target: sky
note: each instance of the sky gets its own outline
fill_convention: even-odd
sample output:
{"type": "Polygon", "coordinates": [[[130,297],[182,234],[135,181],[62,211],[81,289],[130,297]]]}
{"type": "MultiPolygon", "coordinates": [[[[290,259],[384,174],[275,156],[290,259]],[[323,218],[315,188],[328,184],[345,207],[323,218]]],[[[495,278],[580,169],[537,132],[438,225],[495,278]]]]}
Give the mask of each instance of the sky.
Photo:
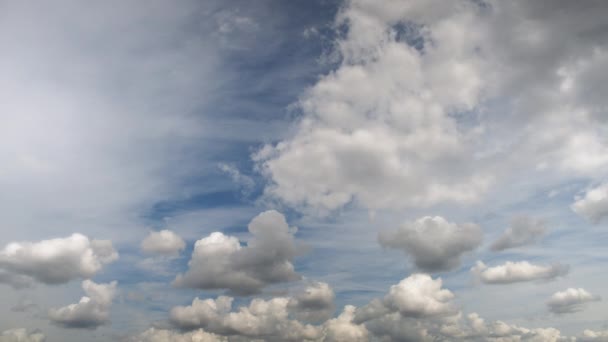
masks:
{"type": "Polygon", "coordinates": [[[608,250],[608,98],[603,90],[608,81],[608,3],[604,1],[527,0],[216,0],[0,1],[0,294],[0,342],[179,342],[254,341],[379,342],[476,341],[509,342],[608,341],[608,250]]]}

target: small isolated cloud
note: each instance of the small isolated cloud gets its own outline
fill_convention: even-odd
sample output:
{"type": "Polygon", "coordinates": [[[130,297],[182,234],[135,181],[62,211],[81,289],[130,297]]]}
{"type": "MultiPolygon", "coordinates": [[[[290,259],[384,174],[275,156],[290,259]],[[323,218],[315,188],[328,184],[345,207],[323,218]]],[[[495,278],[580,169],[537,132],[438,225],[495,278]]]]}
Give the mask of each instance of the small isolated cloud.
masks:
{"type": "Polygon", "coordinates": [[[49,310],[48,316],[52,323],[65,328],[79,328],[94,329],[109,322],[110,308],[116,292],[117,281],[106,284],[98,284],[85,279],[82,283],[82,287],[86,295],[82,297],[78,303],[55,309],[49,310]]]}
{"type": "Polygon", "coordinates": [[[3,331],[0,335],[0,342],[42,342],[46,341],[45,335],[40,332],[35,331],[31,332],[26,329],[22,328],[17,328],[15,329],[11,329],[3,331]]]}
{"type": "Polygon", "coordinates": [[[599,223],[603,219],[608,216],[608,183],[604,183],[595,188],[589,190],[581,197],[577,197],[575,202],[571,205],[571,209],[580,216],[595,224],[599,223]]]}
{"type": "Polygon", "coordinates": [[[601,297],[592,294],[582,288],[568,288],[566,290],[554,293],[548,301],[547,304],[550,312],[557,314],[561,314],[578,312],[583,310],[586,303],[601,301],[601,297]]]}
{"type": "Polygon", "coordinates": [[[158,254],[168,256],[173,256],[178,255],[180,251],[184,250],[186,245],[183,239],[173,231],[169,230],[163,230],[156,232],[152,232],[142,241],[141,246],[142,251],[149,254],[158,254]]]}
{"type": "Polygon", "coordinates": [[[499,251],[531,244],[535,242],[546,233],[546,223],[542,220],[524,216],[517,217],[512,220],[511,225],[491,246],[491,250],[495,251],[499,251]]]}
{"type": "Polygon", "coordinates": [[[205,289],[227,289],[235,294],[244,295],[257,293],[268,284],[297,280],[301,277],[295,272],[292,262],[297,253],[293,235],[294,229],[290,229],[283,215],[276,211],[272,210],[261,213],[248,224],[248,229],[252,236],[245,247],[241,246],[238,238],[225,235],[220,232],[215,232],[205,238],[198,240],[195,244],[188,270],[183,274],[177,276],[173,284],[178,287],[183,287],[205,289]]]}
{"type": "Polygon", "coordinates": [[[109,240],[92,240],[81,234],[74,234],[68,237],[45,240],[37,242],[15,242],[7,244],[0,252],[0,281],[18,288],[35,281],[47,284],[62,284],[78,278],[90,278],[101,270],[103,266],[118,259],[118,254],[109,240]]]}
{"type": "Polygon", "coordinates": [[[333,315],[335,308],[334,304],[335,294],[331,287],[327,283],[317,282],[309,285],[300,293],[290,300],[289,305],[289,309],[295,314],[298,319],[311,322],[318,322],[327,320],[333,315]]]}
{"type": "Polygon", "coordinates": [[[470,223],[464,224],[451,223],[440,216],[434,217],[423,217],[413,222],[404,224],[395,231],[380,233],[378,238],[381,245],[385,247],[400,249],[412,258],[416,267],[423,271],[431,272],[451,270],[459,266],[462,255],[475,249],[481,243],[483,234],[479,226],[470,223]]]}
{"type": "Polygon", "coordinates": [[[480,281],[487,284],[506,284],[539,280],[551,280],[567,274],[569,270],[569,266],[560,264],[556,264],[547,266],[532,264],[526,261],[516,262],[507,261],[504,265],[489,267],[479,260],[475,266],[471,268],[471,273],[480,281]]]}

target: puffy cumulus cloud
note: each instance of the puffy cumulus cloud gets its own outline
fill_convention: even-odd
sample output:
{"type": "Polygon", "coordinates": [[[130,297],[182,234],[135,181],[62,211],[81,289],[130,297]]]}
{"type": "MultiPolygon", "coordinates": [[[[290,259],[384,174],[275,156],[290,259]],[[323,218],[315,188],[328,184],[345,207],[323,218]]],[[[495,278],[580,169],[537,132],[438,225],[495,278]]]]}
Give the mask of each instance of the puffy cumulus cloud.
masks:
{"type": "Polygon", "coordinates": [[[185,242],[181,237],[171,230],[162,230],[157,232],[151,232],[141,243],[141,248],[143,252],[151,254],[156,254],[172,256],[176,255],[185,248],[185,242]]]}
{"type": "Polygon", "coordinates": [[[568,289],[554,293],[547,302],[547,306],[552,313],[560,314],[571,313],[583,310],[585,303],[600,301],[600,297],[592,294],[582,288],[568,288],[568,289]]]}
{"type": "Polygon", "coordinates": [[[364,325],[354,323],[356,308],[355,306],[347,305],[338,317],[328,320],[324,325],[324,331],[325,335],[323,341],[326,342],[362,342],[369,341],[369,333],[367,329],[364,325]]]}
{"type": "Polygon", "coordinates": [[[98,284],[86,279],[81,285],[86,295],[82,297],[78,303],[55,309],[49,310],[48,316],[52,323],[65,328],[79,328],[94,329],[109,322],[110,308],[116,292],[117,281],[106,284],[98,284]]]}
{"type": "Polygon", "coordinates": [[[436,330],[436,326],[440,322],[453,319],[458,313],[451,301],[454,297],[453,293],[446,289],[442,289],[442,282],[441,278],[433,279],[427,274],[414,274],[402,280],[399,284],[391,286],[389,291],[382,300],[373,300],[368,304],[358,309],[355,314],[354,322],[362,324],[374,335],[389,341],[426,341],[431,339],[430,334],[431,329],[436,330]]]}
{"type": "Polygon", "coordinates": [[[15,287],[20,287],[31,281],[35,281],[47,284],[61,284],[77,278],[87,278],[91,277],[101,270],[103,266],[118,259],[118,254],[112,246],[111,240],[92,240],[81,234],[74,234],[68,237],[44,240],[37,242],[15,242],[7,244],[0,252],[0,281],[7,283],[15,287]]]}
{"type": "Polygon", "coordinates": [[[252,236],[245,247],[241,246],[239,241],[236,237],[226,236],[218,231],[196,242],[194,248],[187,272],[176,277],[173,284],[179,287],[184,287],[206,289],[227,289],[232,292],[241,295],[257,293],[268,284],[297,280],[301,277],[295,272],[292,262],[297,253],[297,249],[293,235],[296,230],[289,227],[284,216],[279,212],[272,210],[261,213],[248,224],[248,229],[252,236]]]}
{"type": "Polygon", "coordinates": [[[599,223],[604,218],[608,216],[608,183],[604,183],[594,188],[589,190],[581,197],[577,197],[576,201],[571,205],[572,210],[582,217],[594,223],[599,223]]]}
{"type": "MultiPolygon", "coordinates": [[[[278,297],[267,299],[254,298],[247,307],[232,308],[233,298],[224,296],[213,299],[194,299],[191,305],[174,307],[170,313],[170,321],[178,331],[151,328],[128,341],[194,341],[196,335],[204,341],[227,341],[231,342],[254,341],[313,341],[317,342],[410,341],[422,342],[443,341],[500,342],[571,342],[580,340],[573,337],[565,336],[557,329],[550,327],[527,328],[501,321],[488,322],[476,313],[465,314],[452,305],[454,295],[442,287],[441,279],[435,279],[423,274],[414,274],[402,280],[399,284],[392,286],[382,299],[373,300],[362,307],[347,305],[337,317],[328,319],[315,325],[299,322],[297,310],[306,309],[292,305],[295,300],[305,298],[328,298],[326,289],[318,284],[311,284],[319,294],[309,288],[291,297],[278,297]]],[[[606,334],[602,332],[584,331],[581,341],[605,341],[606,334]]]]}
{"type": "MultiPolygon", "coordinates": [[[[474,35],[459,36],[455,31],[462,33],[473,18],[463,11],[457,11],[452,27],[443,26],[434,38],[438,44],[427,45],[424,52],[399,40],[399,35],[391,26],[410,20],[417,21],[418,16],[394,4],[375,5],[365,1],[352,1],[339,13],[338,24],[348,24],[347,35],[336,44],[343,60],[339,68],[325,76],[302,96],[298,105],[305,115],[295,135],[273,146],[267,145],[254,156],[261,170],[272,182],[266,189],[267,195],[278,198],[293,206],[311,207],[323,211],[337,209],[353,200],[369,208],[399,208],[407,206],[426,206],[444,201],[469,202],[478,199],[491,182],[491,176],[472,168],[473,156],[467,143],[472,135],[462,130],[455,119],[449,115],[450,111],[471,109],[478,100],[482,86],[480,72],[467,58],[473,58],[474,35]],[[387,5],[395,7],[390,17],[385,16],[387,5]],[[452,58],[440,59],[449,50],[452,58]]],[[[414,28],[408,32],[412,39],[423,32],[414,28]]],[[[423,1],[412,6],[430,9],[423,1]]]]}
{"type": "Polygon", "coordinates": [[[315,282],[306,287],[302,292],[297,294],[289,301],[289,310],[294,313],[297,318],[304,321],[317,322],[324,321],[333,316],[335,308],[334,303],[335,295],[333,290],[327,283],[315,282]]]}
{"type": "Polygon", "coordinates": [[[483,234],[479,226],[472,224],[460,224],[451,223],[441,217],[423,217],[413,222],[404,224],[395,231],[381,232],[378,238],[381,245],[386,247],[400,249],[413,258],[416,267],[423,271],[432,272],[450,270],[459,266],[462,255],[473,250],[481,243],[483,234]]]}
{"type": "Polygon", "coordinates": [[[453,312],[451,301],[455,296],[451,291],[442,288],[442,282],[441,278],[433,279],[428,275],[424,274],[415,274],[406,278],[396,285],[391,286],[389,292],[384,298],[383,302],[385,306],[400,313],[404,316],[414,317],[442,316],[453,312]]]}
{"type": "Polygon", "coordinates": [[[605,119],[606,101],[590,84],[603,84],[608,78],[603,66],[608,62],[606,44],[601,33],[608,8],[600,2],[582,5],[555,4],[549,1],[529,2],[521,0],[506,3],[492,0],[483,2],[459,1],[380,1],[355,0],[346,2],[336,19],[336,26],[344,30],[335,40],[336,53],[341,59],[337,69],[325,75],[301,97],[297,105],[303,114],[294,134],[274,145],[267,145],[252,156],[269,182],[264,193],[299,209],[325,213],[353,202],[370,209],[427,206],[442,202],[468,203],[480,199],[492,185],[513,176],[522,181],[531,173],[544,172],[564,178],[574,174],[592,178],[600,176],[608,165],[608,123],[605,119]],[[564,37],[572,38],[572,42],[564,43],[564,37]]]}
{"type": "Polygon", "coordinates": [[[199,342],[223,342],[228,341],[227,338],[206,332],[202,329],[189,332],[176,332],[171,330],[163,329],[149,328],[149,329],[139,334],[139,335],[130,337],[127,341],[130,342],[199,342]]]}
{"type": "Polygon", "coordinates": [[[471,268],[471,273],[480,281],[487,284],[507,284],[521,282],[540,280],[551,280],[561,276],[565,276],[569,271],[569,266],[560,264],[548,265],[538,265],[532,264],[526,261],[514,262],[508,261],[504,264],[499,266],[489,267],[479,260],[475,266],[471,268]]]}
{"type": "Polygon", "coordinates": [[[506,249],[518,247],[531,244],[535,242],[546,233],[546,223],[542,220],[524,216],[513,218],[510,226],[506,230],[497,240],[492,243],[491,250],[496,251],[501,251],[506,249]]]}
{"type": "Polygon", "coordinates": [[[172,309],[170,313],[171,322],[176,326],[183,329],[203,328],[207,331],[223,335],[235,335],[253,339],[262,339],[270,341],[294,341],[315,340],[319,338],[321,333],[320,329],[311,325],[304,324],[289,318],[289,305],[290,299],[285,297],[278,297],[267,300],[256,298],[246,307],[240,307],[238,311],[232,312],[232,298],[222,296],[215,299],[209,299],[201,300],[196,297],[190,306],[179,306],[172,309]]]}
{"type": "Polygon", "coordinates": [[[12,329],[3,331],[0,335],[0,342],[42,342],[46,341],[45,335],[40,332],[31,332],[26,329],[20,328],[12,329]]]}

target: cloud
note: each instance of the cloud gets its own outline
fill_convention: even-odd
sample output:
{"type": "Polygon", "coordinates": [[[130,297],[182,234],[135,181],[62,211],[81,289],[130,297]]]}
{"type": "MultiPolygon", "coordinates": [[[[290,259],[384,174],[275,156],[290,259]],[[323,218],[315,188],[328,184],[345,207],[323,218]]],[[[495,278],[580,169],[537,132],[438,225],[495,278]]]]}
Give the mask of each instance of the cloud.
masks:
{"type": "Polygon", "coordinates": [[[185,247],[185,243],[183,239],[173,231],[167,230],[163,230],[156,232],[151,232],[141,243],[141,248],[143,252],[151,254],[157,254],[171,256],[179,254],[185,247]]]}
{"type": "Polygon", "coordinates": [[[585,304],[587,303],[600,301],[601,299],[598,295],[593,295],[582,288],[568,288],[568,289],[554,293],[548,301],[547,306],[552,313],[558,314],[573,313],[583,310],[585,304]]]}
{"type": "Polygon", "coordinates": [[[356,309],[357,308],[351,305],[347,305],[339,316],[329,320],[324,324],[325,336],[323,340],[325,342],[364,342],[369,341],[369,333],[366,326],[354,323],[356,309]]]}
{"type": "Polygon", "coordinates": [[[290,301],[288,305],[290,311],[294,312],[297,318],[304,321],[315,322],[321,322],[326,320],[333,316],[335,308],[334,303],[335,295],[333,290],[327,283],[315,282],[308,285],[302,292],[295,295],[290,301]]]}
{"type": "Polygon", "coordinates": [[[164,329],[149,328],[149,329],[139,334],[128,339],[129,342],[194,342],[192,341],[201,342],[225,342],[229,339],[217,335],[206,332],[202,329],[194,330],[196,331],[182,333],[164,329]]]}
{"type": "Polygon", "coordinates": [[[571,206],[572,210],[582,217],[595,224],[599,223],[602,219],[608,216],[608,183],[605,183],[587,191],[583,197],[577,197],[576,201],[571,206]]]}
{"type": "Polygon", "coordinates": [[[608,341],[608,330],[599,331],[589,330],[584,330],[582,336],[576,341],[587,342],[604,342],[608,341]]]}
{"type": "Polygon", "coordinates": [[[40,332],[30,332],[26,329],[22,328],[18,328],[14,329],[4,330],[0,335],[0,342],[42,342],[46,341],[45,335],[40,332]]]}
{"type": "Polygon", "coordinates": [[[253,339],[257,338],[269,341],[294,341],[315,340],[320,337],[320,330],[312,325],[306,325],[294,320],[289,319],[289,305],[290,299],[285,297],[279,297],[266,300],[256,298],[246,307],[240,307],[237,311],[231,312],[233,298],[221,296],[216,299],[201,300],[195,297],[191,306],[179,306],[172,309],[170,315],[172,323],[181,329],[191,329],[202,328],[210,332],[225,335],[235,335],[253,339]]]}
{"type": "Polygon", "coordinates": [[[486,266],[483,262],[478,261],[475,266],[471,268],[471,273],[480,281],[487,284],[507,284],[519,282],[523,282],[541,280],[551,280],[561,276],[565,276],[570,268],[566,265],[556,264],[549,266],[535,265],[526,261],[514,262],[508,261],[503,265],[491,267],[486,266]]]}
{"type": "Polygon", "coordinates": [[[94,329],[109,322],[110,308],[116,292],[117,281],[106,284],[98,284],[86,279],[82,283],[82,287],[86,295],[82,297],[78,303],[55,309],[49,310],[48,314],[49,318],[52,323],[65,328],[77,328],[94,329]]]}
{"type": "Polygon", "coordinates": [[[412,258],[416,267],[423,271],[432,272],[452,270],[459,266],[462,255],[475,249],[481,243],[483,234],[479,226],[469,223],[460,225],[448,222],[440,216],[432,217],[427,216],[410,223],[406,223],[396,230],[389,232],[381,232],[378,237],[380,244],[385,247],[400,249],[412,258]]]}
{"type": "Polygon", "coordinates": [[[235,237],[227,236],[219,232],[215,232],[205,238],[198,240],[195,244],[188,270],[183,274],[178,275],[173,282],[174,286],[181,287],[208,289],[227,289],[236,294],[243,295],[257,293],[266,285],[276,283],[296,280],[301,278],[295,271],[292,262],[297,253],[296,245],[293,237],[294,229],[289,227],[283,215],[277,211],[271,210],[262,213],[252,219],[248,226],[248,230],[252,236],[245,247],[241,247],[239,240],[235,237]]]}
{"type": "Polygon", "coordinates": [[[495,188],[524,183],[537,173],[544,176],[536,184],[578,176],[589,178],[601,177],[608,164],[608,126],[605,117],[606,101],[591,84],[600,85],[608,79],[605,69],[608,54],[602,34],[604,6],[599,3],[582,6],[553,5],[545,11],[550,2],[533,3],[516,1],[505,4],[498,1],[472,2],[406,1],[347,1],[339,12],[334,23],[338,27],[333,52],[339,59],[337,67],[323,76],[301,96],[295,105],[302,114],[293,134],[274,144],[266,145],[252,156],[259,170],[268,180],[264,195],[302,211],[324,214],[353,203],[367,209],[399,209],[447,203],[467,204],[478,201],[495,188]],[[567,21],[563,13],[569,13],[575,20],[567,21]],[[567,44],[562,37],[571,37],[567,44]]]}
{"type": "Polygon", "coordinates": [[[509,228],[495,241],[491,244],[491,250],[496,251],[503,251],[503,250],[527,245],[537,242],[546,232],[546,223],[542,220],[537,219],[525,216],[521,216],[513,219],[509,228]]]}
{"type": "Polygon", "coordinates": [[[357,322],[363,322],[396,312],[405,317],[421,318],[428,317],[436,317],[449,315],[455,313],[452,301],[454,295],[451,291],[442,288],[442,282],[441,278],[434,279],[430,276],[425,274],[414,274],[400,281],[397,285],[391,286],[389,291],[382,301],[374,300],[367,305],[358,310],[355,318],[357,322]]]}
{"type": "MultiPolygon", "coordinates": [[[[292,297],[276,297],[268,299],[253,298],[248,306],[233,308],[233,298],[224,296],[213,299],[194,299],[191,305],[174,307],[170,313],[170,321],[178,331],[151,328],[128,341],[150,341],[144,338],[156,337],[164,341],[184,341],[179,338],[189,338],[200,335],[213,341],[239,341],[261,340],[270,342],[283,341],[347,342],[354,341],[461,341],[484,342],[573,342],[579,339],[563,335],[558,329],[550,327],[528,328],[500,321],[486,321],[477,313],[465,314],[454,305],[454,293],[442,288],[441,278],[434,279],[427,274],[413,274],[391,287],[382,299],[376,299],[360,307],[349,305],[335,318],[330,318],[315,325],[306,324],[294,319],[298,314],[297,310],[308,309],[292,305],[297,299],[328,296],[311,296],[314,292],[310,288],[292,297]]],[[[603,341],[604,333],[587,330],[583,334],[582,341],[603,341]]],[[[313,284],[318,291],[326,286],[313,284]]],[[[322,293],[329,292],[325,288],[322,293]]]]}
{"type": "Polygon", "coordinates": [[[16,288],[26,284],[28,280],[49,284],[62,284],[78,278],[90,278],[102,269],[105,265],[118,259],[118,254],[112,246],[111,240],[91,240],[82,234],[74,234],[68,237],[44,240],[37,242],[15,242],[7,244],[0,252],[0,279],[16,288]]]}
{"type": "Polygon", "coordinates": [[[218,167],[221,171],[230,176],[230,177],[235,184],[242,188],[242,193],[245,195],[249,195],[253,189],[255,185],[254,180],[250,177],[241,173],[238,168],[233,165],[228,164],[224,163],[219,163],[218,167]]]}

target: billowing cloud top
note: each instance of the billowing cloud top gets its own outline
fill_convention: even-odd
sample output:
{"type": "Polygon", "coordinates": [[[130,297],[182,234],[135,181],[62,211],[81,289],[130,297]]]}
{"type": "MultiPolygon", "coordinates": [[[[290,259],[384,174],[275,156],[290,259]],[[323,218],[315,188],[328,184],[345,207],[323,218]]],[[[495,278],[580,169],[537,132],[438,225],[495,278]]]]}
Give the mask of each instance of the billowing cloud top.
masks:
{"type": "Polygon", "coordinates": [[[205,238],[198,240],[195,244],[187,273],[176,276],[174,286],[207,289],[227,289],[237,294],[251,294],[259,292],[266,285],[276,283],[296,280],[301,277],[295,272],[292,262],[297,252],[293,236],[294,230],[289,227],[283,215],[277,211],[271,210],[260,214],[251,220],[247,228],[252,236],[245,247],[241,247],[239,240],[235,237],[225,235],[219,232],[215,232],[205,238]]]}

